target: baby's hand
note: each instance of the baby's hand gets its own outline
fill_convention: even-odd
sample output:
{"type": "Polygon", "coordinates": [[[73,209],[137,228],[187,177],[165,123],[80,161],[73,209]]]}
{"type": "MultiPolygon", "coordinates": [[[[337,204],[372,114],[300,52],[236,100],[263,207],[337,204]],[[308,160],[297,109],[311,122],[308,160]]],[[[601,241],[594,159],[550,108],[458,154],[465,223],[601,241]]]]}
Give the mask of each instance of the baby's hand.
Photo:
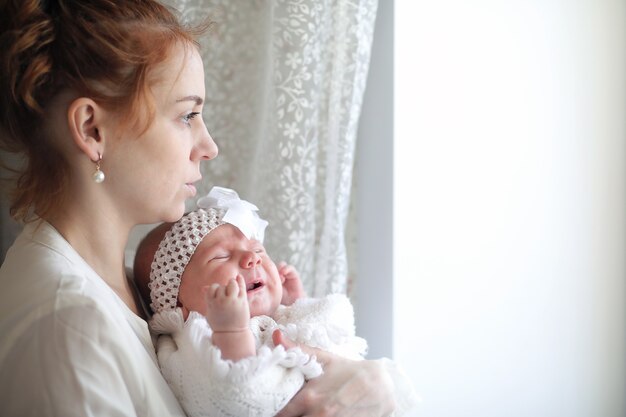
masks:
{"type": "Polygon", "coordinates": [[[283,285],[283,293],[281,301],[281,304],[286,305],[292,305],[296,300],[306,296],[300,278],[299,274],[293,265],[289,265],[284,262],[280,262],[278,265],[278,270],[282,285],[283,285]]]}
{"type": "Polygon", "coordinates": [[[250,318],[249,307],[244,279],[241,275],[237,275],[236,279],[231,279],[225,287],[218,284],[212,285],[206,289],[205,297],[207,302],[207,321],[214,332],[235,332],[248,329],[250,318]]]}

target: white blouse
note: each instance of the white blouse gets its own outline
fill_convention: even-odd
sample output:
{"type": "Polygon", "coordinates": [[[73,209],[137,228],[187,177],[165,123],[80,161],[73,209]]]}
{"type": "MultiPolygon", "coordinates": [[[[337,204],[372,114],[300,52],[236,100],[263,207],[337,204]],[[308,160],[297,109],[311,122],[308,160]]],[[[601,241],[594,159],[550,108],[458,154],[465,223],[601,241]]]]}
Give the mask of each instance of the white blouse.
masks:
{"type": "Polygon", "coordinates": [[[0,407],[4,416],[184,416],[182,409],[159,370],[152,340],[146,322],[134,314],[50,224],[37,222],[27,225],[7,253],[5,261],[0,269],[0,407]]]}

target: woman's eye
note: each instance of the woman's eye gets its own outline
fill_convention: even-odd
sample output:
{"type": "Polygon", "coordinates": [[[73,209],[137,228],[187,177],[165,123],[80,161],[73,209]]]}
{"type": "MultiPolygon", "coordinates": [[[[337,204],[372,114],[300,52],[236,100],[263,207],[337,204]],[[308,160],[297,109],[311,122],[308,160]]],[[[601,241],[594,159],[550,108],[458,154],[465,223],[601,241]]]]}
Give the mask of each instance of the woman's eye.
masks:
{"type": "Polygon", "coordinates": [[[185,114],[182,118],[183,122],[188,125],[190,125],[191,120],[193,119],[201,113],[198,112],[192,112],[185,114]]]}

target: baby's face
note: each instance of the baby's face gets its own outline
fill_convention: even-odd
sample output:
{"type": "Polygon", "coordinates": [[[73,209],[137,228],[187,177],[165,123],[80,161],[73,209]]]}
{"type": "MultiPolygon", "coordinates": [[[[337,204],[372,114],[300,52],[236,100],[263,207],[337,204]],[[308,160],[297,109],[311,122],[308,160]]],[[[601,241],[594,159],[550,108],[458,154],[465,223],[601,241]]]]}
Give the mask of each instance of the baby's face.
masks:
{"type": "Polygon", "coordinates": [[[239,274],[243,276],[246,286],[251,316],[270,315],[274,312],[280,303],[282,296],[282,286],[276,266],[260,242],[246,238],[237,227],[230,224],[224,224],[211,231],[201,242],[196,249],[182,276],[178,299],[185,309],[206,315],[206,303],[202,289],[215,283],[223,286],[239,274]]]}

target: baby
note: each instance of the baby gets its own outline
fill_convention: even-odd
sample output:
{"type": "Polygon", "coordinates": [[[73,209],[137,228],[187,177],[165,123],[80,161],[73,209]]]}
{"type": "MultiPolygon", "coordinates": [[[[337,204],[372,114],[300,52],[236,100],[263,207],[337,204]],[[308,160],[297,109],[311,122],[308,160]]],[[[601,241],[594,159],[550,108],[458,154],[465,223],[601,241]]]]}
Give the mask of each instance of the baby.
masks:
{"type": "Polygon", "coordinates": [[[353,310],[347,296],[335,294],[319,299],[306,298],[298,273],[293,267],[282,263],[277,267],[265,250],[262,243],[267,222],[259,218],[254,205],[240,199],[233,190],[214,186],[208,196],[198,200],[199,209],[187,214],[173,225],[160,225],[138,247],[135,271],[136,278],[145,293],[149,290],[153,315],[150,321],[151,330],[160,334],[157,344],[158,361],[164,375],[188,415],[235,416],[272,416],[282,409],[307,379],[320,375],[322,371],[318,362],[297,348],[287,350],[274,344],[272,334],[278,329],[295,342],[319,348],[353,359],[362,359],[367,347],[365,340],[355,336],[353,310]],[[148,277],[145,259],[152,259],[148,277]]]}

